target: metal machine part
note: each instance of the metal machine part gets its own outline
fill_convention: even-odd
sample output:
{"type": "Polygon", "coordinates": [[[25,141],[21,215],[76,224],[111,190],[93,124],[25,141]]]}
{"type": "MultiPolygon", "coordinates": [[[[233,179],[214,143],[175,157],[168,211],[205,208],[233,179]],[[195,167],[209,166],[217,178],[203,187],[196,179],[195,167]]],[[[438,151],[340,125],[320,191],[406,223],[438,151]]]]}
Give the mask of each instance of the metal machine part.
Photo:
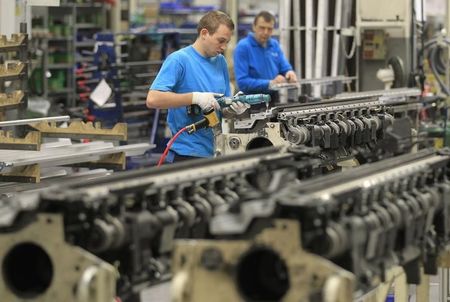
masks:
{"type": "Polygon", "coordinates": [[[270,146],[287,146],[288,142],[282,138],[280,123],[272,123],[268,122],[263,128],[256,132],[247,134],[243,133],[220,133],[216,139],[216,155],[233,154],[270,146]]]}
{"type": "MultiPolygon", "coordinates": [[[[310,179],[322,173],[330,163],[324,162],[317,148],[279,148],[271,147],[228,156],[184,162],[151,169],[118,173],[98,179],[76,180],[43,191],[0,198],[0,250],[18,242],[53,242],[55,236],[47,229],[56,224],[46,222],[48,217],[59,216],[62,243],[53,247],[46,260],[32,262],[62,266],[78,257],[60,258],[63,244],[96,256],[99,264],[104,261],[117,266],[120,276],[116,284],[117,296],[124,301],[138,301],[141,288],[167,280],[171,277],[172,250],[175,245],[178,256],[182,252],[186,257],[176,256],[175,296],[200,302],[207,295],[208,301],[214,298],[210,293],[211,285],[227,291],[226,297],[253,300],[264,299],[268,300],[323,301],[329,297],[339,297],[340,301],[349,301],[353,287],[365,293],[378,284],[388,268],[402,265],[410,283],[418,283],[419,266],[423,265],[426,273],[435,273],[437,257],[450,240],[449,174],[450,152],[425,150],[342,172],[310,179]],[[178,244],[174,239],[202,239],[197,246],[194,240],[178,244]],[[20,234],[25,230],[30,231],[26,237],[20,234]]],[[[94,269],[86,269],[85,286],[81,292],[82,297],[93,297],[106,291],[93,283],[94,269]],[[87,287],[95,290],[86,294],[87,287]]],[[[46,293],[42,288],[50,287],[48,279],[38,276],[40,292],[28,300],[41,301],[46,293]]],[[[12,258],[8,256],[8,248],[0,256],[5,271],[21,254],[12,258]]],[[[72,294],[74,283],[59,284],[60,295],[72,294]]],[[[21,295],[9,287],[12,300],[22,299],[21,295]]],[[[0,284],[10,284],[8,274],[1,274],[0,284]]],[[[33,254],[40,254],[33,246],[33,254]]],[[[361,126],[369,122],[361,120],[361,126]]],[[[348,132],[351,127],[341,129],[348,132]]]]}
{"type": "Polygon", "coordinates": [[[393,88],[388,90],[378,90],[358,92],[346,93],[342,93],[336,96],[332,99],[341,100],[348,100],[366,98],[392,97],[419,97],[421,94],[421,90],[417,88],[393,88]]]}
{"type": "MultiPolygon", "coordinates": [[[[396,150],[396,154],[408,152],[412,145],[413,129],[417,128],[418,96],[421,92],[416,89],[398,89],[394,91],[357,93],[343,97],[314,103],[285,105],[270,108],[264,112],[252,113],[249,119],[229,120],[230,130],[221,135],[216,137],[216,153],[223,155],[246,150],[256,147],[251,145],[254,141],[274,145],[302,145],[321,148],[327,154],[353,154],[359,148],[370,149],[374,154],[378,152],[372,150],[379,149],[385,150],[379,146],[386,138],[395,138],[388,141],[390,145],[394,144],[401,145],[401,147],[390,148],[396,150]],[[405,120],[401,125],[395,120],[405,120]],[[277,130],[271,132],[271,127],[277,130]],[[392,136],[388,133],[397,133],[392,136]],[[404,131],[399,131],[399,127],[404,131]]],[[[347,159],[346,155],[341,159],[347,159]]]]}
{"type": "MultiPolygon", "coordinates": [[[[175,238],[205,238],[209,236],[209,224],[213,216],[236,207],[240,201],[262,194],[271,194],[288,184],[320,174],[327,163],[317,157],[317,150],[309,148],[277,148],[273,147],[250,151],[243,154],[188,162],[151,169],[117,173],[98,179],[68,181],[35,194],[17,194],[9,198],[5,195],[0,201],[0,238],[11,237],[18,226],[25,226],[36,232],[42,232],[32,223],[39,214],[59,214],[64,221],[63,230],[67,244],[81,249],[117,266],[120,274],[117,284],[117,295],[124,301],[139,301],[139,291],[146,286],[168,280],[171,275],[171,255],[175,238]]],[[[72,289],[60,285],[59,291],[71,293],[72,289]]],[[[51,256],[51,262],[60,262],[65,260],[51,256]]],[[[37,295],[30,300],[39,300],[42,295],[37,295]]]]}
{"type": "Polygon", "coordinates": [[[300,239],[300,228],[297,222],[290,220],[273,220],[273,225],[263,230],[252,238],[248,240],[183,240],[175,245],[173,266],[176,273],[172,281],[172,295],[173,301],[223,301],[223,297],[230,301],[316,301],[311,297],[324,297],[324,301],[348,302],[353,299],[354,276],[331,262],[308,252],[303,249],[300,239]],[[209,291],[214,283],[214,295],[209,291]],[[195,275],[195,279],[190,277],[195,275]]]}
{"type": "MultiPolygon", "coordinates": [[[[203,241],[198,245],[192,241],[185,241],[177,245],[177,256],[189,249],[190,253],[184,264],[178,263],[175,280],[178,274],[187,274],[186,279],[190,279],[191,274],[200,272],[203,279],[220,277],[236,285],[235,269],[219,269],[201,268],[202,263],[196,260],[208,249],[217,248],[221,249],[226,239],[230,247],[237,242],[245,242],[249,247],[266,230],[271,230],[280,218],[299,223],[302,249],[331,261],[341,268],[354,274],[358,290],[366,292],[378,285],[389,268],[402,266],[406,274],[407,283],[420,284],[420,266],[423,266],[425,274],[437,274],[438,256],[445,253],[450,237],[449,195],[450,157],[449,149],[441,152],[426,149],[414,154],[407,154],[339,173],[308,180],[299,184],[289,185],[268,196],[248,199],[232,212],[224,212],[213,217],[210,227],[214,240],[203,241]]],[[[202,287],[187,286],[178,289],[187,291],[187,300],[204,295],[202,287]]],[[[305,299],[300,294],[294,301],[324,301],[319,297],[305,299]]],[[[283,243],[288,246],[295,237],[287,231],[283,243]]],[[[247,249],[240,249],[232,259],[240,259],[245,257],[247,249]]],[[[295,264],[287,265],[292,259],[283,258],[288,271],[295,270],[295,264]]],[[[236,296],[243,295],[237,285],[232,290],[236,296]]],[[[255,295],[262,295],[266,289],[259,289],[255,295]]],[[[287,299],[289,292],[285,291],[283,297],[287,299]]],[[[305,273],[306,279],[311,276],[305,273]]]]}
{"type": "Polygon", "coordinates": [[[0,279],[0,290],[3,301],[40,301],[107,302],[113,301],[115,297],[116,280],[118,276],[116,269],[110,264],[79,247],[71,245],[65,241],[63,218],[61,214],[46,214],[42,213],[35,216],[35,221],[25,226],[15,226],[9,229],[3,229],[0,234],[0,256],[3,275],[0,279]]]}

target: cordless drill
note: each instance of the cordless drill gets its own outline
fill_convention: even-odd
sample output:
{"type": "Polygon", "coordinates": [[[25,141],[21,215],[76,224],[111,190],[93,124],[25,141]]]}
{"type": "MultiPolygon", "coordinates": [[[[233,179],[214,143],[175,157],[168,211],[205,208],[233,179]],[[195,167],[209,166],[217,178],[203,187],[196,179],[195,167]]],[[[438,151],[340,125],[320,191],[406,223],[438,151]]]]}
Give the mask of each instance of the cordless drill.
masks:
{"type": "MultiPolygon", "coordinates": [[[[264,103],[268,106],[271,99],[270,95],[266,94],[252,94],[246,95],[237,93],[239,94],[232,97],[220,96],[215,98],[222,108],[229,106],[234,102],[239,102],[251,105],[261,104],[264,103]]],[[[187,107],[189,115],[197,115],[201,113],[201,108],[197,105],[192,105],[187,107]]]]}
{"type": "Polygon", "coordinates": [[[226,97],[224,96],[216,98],[217,101],[221,107],[226,107],[230,105],[234,102],[239,102],[251,105],[266,103],[266,105],[268,105],[271,99],[270,95],[266,94],[254,94],[246,95],[242,94],[238,94],[232,97],[226,97]]]}

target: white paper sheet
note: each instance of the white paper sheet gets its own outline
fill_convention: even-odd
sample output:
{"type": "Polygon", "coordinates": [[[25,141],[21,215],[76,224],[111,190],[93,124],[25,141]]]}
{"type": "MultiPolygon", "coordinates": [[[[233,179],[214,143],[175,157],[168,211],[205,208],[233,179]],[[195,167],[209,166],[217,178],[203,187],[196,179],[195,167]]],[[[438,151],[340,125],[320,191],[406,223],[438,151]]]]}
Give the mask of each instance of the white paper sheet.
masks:
{"type": "Polygon", "coordinates": [[[111,88],[103,78],[93,91],[90,96],[90,99],[96,104],[101,107],[102,106],[107,102],[110,97],[112,93],[112,89],[111,88]]]}

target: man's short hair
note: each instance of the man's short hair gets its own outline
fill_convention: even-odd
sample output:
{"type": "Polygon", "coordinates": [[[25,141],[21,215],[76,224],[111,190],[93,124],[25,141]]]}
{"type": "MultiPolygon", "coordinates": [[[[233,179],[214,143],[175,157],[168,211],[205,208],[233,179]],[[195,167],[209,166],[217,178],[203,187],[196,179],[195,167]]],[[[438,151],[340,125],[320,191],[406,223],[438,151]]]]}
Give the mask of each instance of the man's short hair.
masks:
{"type": "Polygon", "coordinates": [[[254,19],[253,24],[256,25],[258,19],[261,17],[263,18],[265,22],[276,22],[275,18],[270,12],[266,11],[262,11],[256,15],[254,19]]]}
{"type": "Polygon", "coordinates": [[[221,24],[225,25],[226,26],[232,31],[234,30],[234,24],[230,17],[226,14],[220,11],[210,11],[201,18],[198,24],[197,29],[198,34],[200,34],[201,30],[205,27],[211,35],[215,33],[221,24]]]}

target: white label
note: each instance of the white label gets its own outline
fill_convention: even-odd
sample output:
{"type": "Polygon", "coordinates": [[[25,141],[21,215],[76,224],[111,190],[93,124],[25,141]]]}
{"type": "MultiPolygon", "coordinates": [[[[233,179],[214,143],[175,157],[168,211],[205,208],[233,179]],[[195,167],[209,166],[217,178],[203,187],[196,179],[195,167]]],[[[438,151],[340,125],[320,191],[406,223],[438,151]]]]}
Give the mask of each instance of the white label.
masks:
{"type": "Polygon", "coordinates": [[[103,78],[93,91],[90,96],[90,99],[96,104],[101,107],[102,106],[107,102],[110,97],[112,93],[112,89],[111,88],[103,78]]]}

